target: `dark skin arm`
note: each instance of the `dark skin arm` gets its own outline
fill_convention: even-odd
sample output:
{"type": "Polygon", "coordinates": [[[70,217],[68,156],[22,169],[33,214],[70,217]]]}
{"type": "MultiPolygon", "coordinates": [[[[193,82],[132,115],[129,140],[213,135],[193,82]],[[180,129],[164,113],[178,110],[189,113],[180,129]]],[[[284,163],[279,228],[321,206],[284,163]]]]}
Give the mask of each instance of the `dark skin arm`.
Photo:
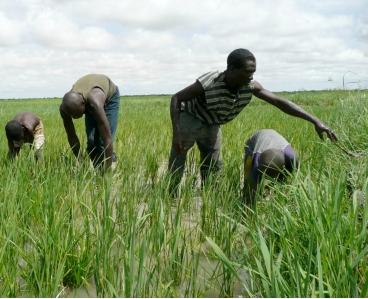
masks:
{"type": "Polygon", "coordinates": [[[102,90],[98,88],[93,88],[88,95],[88,108],[90,112],[93,116],[97,123],[98,128],[99,132],[104,144],[105,152],[105,169],[109,169],[111,167],[112,161],[113,148],[111,132],[110,127],[106,114],[104,110],[104,105],[106,100],[106,96],[102,90]]]}
{"type": "Polygon", "coordinates": [[[185,102],[190,100],[195,97],[202,98],[204,91],[202,86],[197,80],[196,82],[180,91],[171,97],[170,112],[171,117],[173,132],[173,144],[177,152],[181,153],[181,152],[185,151],[182,144],[179,132],[180,131],[179,118],[180,112],[181,102],[185,102]]]}
{"type": "Polygon", "coordinates": [[[254,88],[253,94],[257,97],[261,99],[278,108],[284,112],[290,115],[298,117],[306,120],[312,123],[315,127],[315,129],[320,138],[323,139],[323,133],[326,133],[328,137],[331,141],[337,141],[337,138],[334,132],[328,127],[324,124],[316,117],[310,114],[305,111],[299,106],[287,100],[282,98],[263,88],[261,84],[253,80],[254,88]]]}
{"type": "Polygon", "coordinates": [[[78,158],[80,151],[80,143],[78,137],[77,137],[74,125],[72,119],[68,114],[63,111],[62,106],[60,106],[60,114],[63,120],[64,127],[67,134],[68,141],[71,148],[75,156],[78,158]]]}
{"type": "Polygon", "coordinates": [[[8,157],[9,159],[13,159],[19,154],[20,148],[21,147],[14,147],[14,146],[13,142],[12,142],[8,140],[8,150],[9,148],[8,157]]]}
{"type": "Polygon", "coordinates": [[[249,155],[245,155],[244,164],[244,180],[243,195],[243,199],[247,206],[252,207],[256,206],[255,205],[255,197],[257,189],[257,184],[254,180],[251,174],[252,165],[253,161],[252,157],[249,155]]]}

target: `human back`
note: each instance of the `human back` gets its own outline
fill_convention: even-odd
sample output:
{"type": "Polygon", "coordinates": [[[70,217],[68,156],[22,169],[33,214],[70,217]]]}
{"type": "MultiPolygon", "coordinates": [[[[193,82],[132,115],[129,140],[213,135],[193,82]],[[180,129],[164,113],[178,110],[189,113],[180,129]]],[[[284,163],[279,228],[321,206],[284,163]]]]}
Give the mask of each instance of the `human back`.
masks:
{"type": "Polygon", "coordinates": [[[20,124],[24,129],[24,142],[31,143],[33,142],[34,137],[34,133],[36,129],[36,127],[40,125],[40,119],[38,116],[31,112],[21,112],[17,114],[16,114],[13,120],[20,124]]]}
{"type": "Polygon", "coordinates": [[[71,91],[81,94],[85,102],[87,102],[89,94],[93,88],[97,88],[101,89],[104,93],[107,101],[111,98],[116,91],[116,86],[108,76],[101,74],[87,74],[76,81],[72,87],[71,91]]]}
{"type": "Polygon", "coordinates": [[[271,149],[284,150],[290,143],[281,135],[273,129],[261,129],[252,135],[247,141],[245,147],[246,153],[249,154],[261,153],[271,149]]]}

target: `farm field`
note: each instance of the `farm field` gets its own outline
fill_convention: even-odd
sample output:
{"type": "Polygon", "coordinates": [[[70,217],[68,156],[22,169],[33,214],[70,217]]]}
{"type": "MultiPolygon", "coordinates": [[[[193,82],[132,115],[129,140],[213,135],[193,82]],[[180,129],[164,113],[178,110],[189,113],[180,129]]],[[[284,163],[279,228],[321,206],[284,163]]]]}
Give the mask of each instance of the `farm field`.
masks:
{"type": "MultiPolygon", "coordinates": [[[[339,145],[347,150],[361,153],[361,157],[351,158],[328,140],[321,141],[310,123],[287,115],[255,98],[235,120],[222,127],[224,168],[220,177],[199,189],[199,154],[196,148],[188,155],[186,176],[182,183],[180,196],[174,200],[168,195],[169,177],[165,175],[171,142],[171,126],[169,114],[169,96],[122,96],[115,149],[119,164],[113,173],[102,176],[91,169],[88,159],[77,164],[69,147],[59,113],[60,99],[5,100],[0,102],[0,241],[0,297],[73,297],[94,296],[105,297],[200,297],[204,296],[310,297],[368,297],[368,207],[365,203],[368,187],[368,91],[316,91],[283,93],[286,97],[317,116],[333,129],[339,138],[339,145]],[[260,128],[273,128],[289,140],[299,156],[301,167],[284,185],[265,182],[255,213],[245,210],[241,200],[242,164],[244,143],[251,134],[260,128]],[[7,144],[4,128],[7,121],[20,111],[32,111],[42,119],[45,127],[46,142],[43,163],[36,163],[30,150],[24,145],[18,159],[13,162],[7,161],[7,144]]],[[[75,124],[81,143],[85,147],[84,120],[76,120],[75,124]]]]}

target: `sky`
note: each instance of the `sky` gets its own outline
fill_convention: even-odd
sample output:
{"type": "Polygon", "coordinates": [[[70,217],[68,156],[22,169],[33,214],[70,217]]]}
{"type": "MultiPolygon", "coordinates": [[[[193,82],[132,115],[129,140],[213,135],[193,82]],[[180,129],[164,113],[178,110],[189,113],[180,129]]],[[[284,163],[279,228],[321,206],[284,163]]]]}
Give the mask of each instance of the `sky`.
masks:
{"type": "Polygon", "coordinates": [[[226,60],[229,53],[236,48],[247,48],[257,57],[257,70],[253,77],[267,89],[273,91],[313,90],[343,88],[343,82],[346,88],[368,88],[368,0],[325,0],[321,1],[299,0],[189,0],[183,1],[169,0],[145,1],[135,0],[0,0],[0,99],[17,98],[62,97],[79,77],[89,73],[102,73],[108,75],[119,87],[121,95],[148,94],[172,94],[193,83],[201,75],[209,71],[226,69],[226,60]]]}

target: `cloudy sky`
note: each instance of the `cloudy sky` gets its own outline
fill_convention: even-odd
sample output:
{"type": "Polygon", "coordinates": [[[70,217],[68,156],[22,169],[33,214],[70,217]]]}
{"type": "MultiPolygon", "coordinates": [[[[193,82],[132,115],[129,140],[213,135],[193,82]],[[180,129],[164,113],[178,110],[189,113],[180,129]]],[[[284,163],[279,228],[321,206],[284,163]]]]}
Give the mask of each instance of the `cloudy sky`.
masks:
{"type": "Polygon", "coordinates": [[[62,96],[80,76],[89,73],[105,73],[120,87],[122,94],[144,94],[173,93],[194,82],[201,74],[213,70],[225,70],[227,54],[235,48],[246,48],[252,51],[257,59],[257,71],[254,78],[271,91],[341,88],[343,76],[348,88],[368,88],[368,15],[367,0],[327,0],[321,1],[299,0],[188,0],[184,1],[168,0],[147,1],[129,0],[0,0],[0,98],[47,97],[62,96]]]}

